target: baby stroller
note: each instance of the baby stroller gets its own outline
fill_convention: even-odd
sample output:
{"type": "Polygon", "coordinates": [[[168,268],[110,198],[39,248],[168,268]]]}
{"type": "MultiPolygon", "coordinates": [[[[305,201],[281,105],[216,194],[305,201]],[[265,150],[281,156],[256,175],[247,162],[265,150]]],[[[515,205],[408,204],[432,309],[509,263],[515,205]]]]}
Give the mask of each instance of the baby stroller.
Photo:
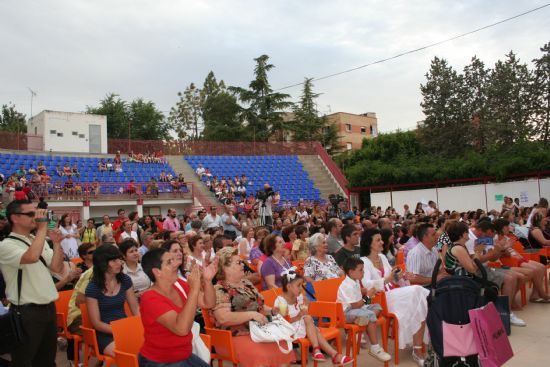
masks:
{"type": "MultiPolygon", "coordinates": [[[[476,263],[481,273],[481,278],[474,279],[463,276],[451,276],[436,282],[442,260],[437,261],[432,274],[431,291],[427,299],[428,305],[428,311],[426,322],[431,337],[431,348],[426,359],[424,366],[429,367],[435,366],[472,367],[480,366],[477,354],[449,357],[444,357],[443,323],[455,325],[465,325],[470,323],[468,310],[479,308],[496,299],[498,294],[498,287],[487,280],[487,273],[477,258],[476,263]]],[[[457,349],[461,349],[464,345],[457,345],[457,349]]]]}

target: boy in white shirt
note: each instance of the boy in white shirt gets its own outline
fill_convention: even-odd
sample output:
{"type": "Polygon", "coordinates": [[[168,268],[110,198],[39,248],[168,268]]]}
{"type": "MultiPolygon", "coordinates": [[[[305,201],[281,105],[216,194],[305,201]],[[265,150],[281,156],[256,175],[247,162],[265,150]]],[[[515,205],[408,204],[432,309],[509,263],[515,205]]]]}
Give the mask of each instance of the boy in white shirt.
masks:
{"type": "Polygon", "coordinates": [[[360,326],[367,326],[367,334],[371,345],[369,350],[369,354],[379,360],[385,362],[390,360],[391,356],[385,352],[378,342],[376,330],[376,321],[382,309],[379,304],[370,304],[370,298],[376,293],[376,289],[372,288],[370,289],[362,288],[360,282],[364,275],[364,265],[362,260],[357,258],[349,258],[344,261],[343,267],[346,277],[339,287],[337,295],[337,302],[343,303],[342,304],[347,322],[356,324],[360,326]]]}

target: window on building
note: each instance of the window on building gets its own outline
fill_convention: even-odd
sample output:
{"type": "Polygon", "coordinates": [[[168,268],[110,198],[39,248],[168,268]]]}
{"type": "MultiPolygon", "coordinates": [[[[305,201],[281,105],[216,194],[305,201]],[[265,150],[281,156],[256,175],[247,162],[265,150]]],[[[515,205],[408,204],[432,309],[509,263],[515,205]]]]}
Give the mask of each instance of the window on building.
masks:
{"type": "Polygon", "coordinates": [[[63,137],[63,133],[61,132],[56,134],[58,135],[56,136],[60,137],[63,137]]]}
{"type": "Polygon", "coordinates": [[[366,127],[362,126],[360,130],[362,135],[365,135],[366,133],[366,127]]]}
{"type": "Polygon", "coordinates": [[[79,134],[78,137],[81,138],[85,138],[85,135],[83,134],[79,134]]]}
{"type": "Polygon", "coordinates": [[[351,132],[352,130],[351,124],[345,124],[346,128],[346,132],[351,132]]]}
{"type": "Polygon", "coordinates": [[[73,131],[72,134],[74,136],[78,136],[78,132],[77,131],[73,131]]]}
{"type": "Polygon", "coordinates": [[[348,150],[352,150],[352,143],[348,142],[347,144],[346,142],[346,149],[348,150]]]}
{"type": "Polygon", "coordinates": [[[34,134],[37,135],[37,127],[34,127],[34,134]]]}
{"type": "Polygon", "coordinates": [[[370,135],[374,135],[374,130],[372,124],[370,127],[370,135]]]}
{"type": "Polygon", "coordinates": [[[50,130],[50,134],[54,134],[53,135],[57,134],[56,130],[50,130]]]}

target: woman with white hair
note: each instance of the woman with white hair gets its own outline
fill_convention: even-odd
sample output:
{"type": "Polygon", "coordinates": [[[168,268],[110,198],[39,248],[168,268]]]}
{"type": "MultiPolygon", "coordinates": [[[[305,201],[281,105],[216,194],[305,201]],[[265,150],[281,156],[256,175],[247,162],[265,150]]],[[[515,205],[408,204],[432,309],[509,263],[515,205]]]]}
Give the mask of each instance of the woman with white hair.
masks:
{"type": "Polygon", "coordinates": [[[322,233],[316,233],[309,238],[309,245],[312,255],[305,260],[304,267],[304,273],[305,279],[309,282],[322,280],[339,277],[343,275],[343,271],[337,264],[334,258],[328,254],[328,246],[326,240],[326,235],[322,233]]]}

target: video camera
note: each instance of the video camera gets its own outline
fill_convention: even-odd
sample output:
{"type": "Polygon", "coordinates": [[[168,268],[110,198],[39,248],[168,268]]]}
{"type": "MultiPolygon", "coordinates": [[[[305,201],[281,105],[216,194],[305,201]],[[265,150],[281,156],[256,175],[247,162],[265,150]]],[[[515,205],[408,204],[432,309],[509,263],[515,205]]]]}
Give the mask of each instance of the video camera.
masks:
{"type": "Polygon", "coordinates": [[[263,190],[258,190],[255,195],[256,200],[262,201],[264,202],[266,201],[268,197],[276,195],[275,194],[275,193],[271,187],[268,188],[263,190]]]}
{"type": "Polygon", "coordinates": [[[328,198],[331,205],[328,209],[328,217],[331,218],[339,217],[341,212],[341,210],[338,205],[346,200],[342,195],[338,194],[330,194],[328,198]]]}

